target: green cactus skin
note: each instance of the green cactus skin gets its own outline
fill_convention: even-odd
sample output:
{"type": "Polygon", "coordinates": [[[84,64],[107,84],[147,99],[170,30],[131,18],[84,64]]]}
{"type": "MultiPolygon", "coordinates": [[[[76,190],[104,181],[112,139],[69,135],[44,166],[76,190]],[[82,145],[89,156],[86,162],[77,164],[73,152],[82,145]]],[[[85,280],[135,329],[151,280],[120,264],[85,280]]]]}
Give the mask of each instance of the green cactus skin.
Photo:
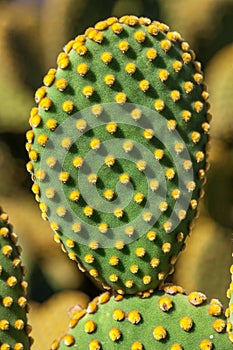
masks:
{"type": "Polygon", "coordinates": [[[87,310],[82,310],[75,314],[71,320],[69,326],[69,331],[59,341],[54,341],[50,349],[55,350],[59,349],[63,350],[67,348],[85,350],[94,350],[117,349],[121,348],[135,350],[167,349],[172,350],[191,350],[196,349],[208,350],[212,349],[219,350],[229,350],[230,343],[226,331],[226,323],[222,314],[222,306],[218,299],[212,299],[209,304],[206,301],[206,296],[198,292],[192,292],[188,296],[184,295],[181,287],[173,286],[166,286],[164,291],[156,291],[151,295],[144,299],[136,296],[125,296],[115,295],[110,298],[110,294],[106,292],[98,297],[88,305],[87,310]]]}
{"type": "MultiPolygon", "coordinates": [[[[157,287],[173,269],[178,255],[191,228],[191,223],[195,216],[199,198],[203,195],[202,185],[204,181],[206,168],[206,146],[208,141],[209,119],[206,87],[204,86],[201,68],[187,42],[183,41],[179,33],[170,31],[168,26],[159,22],[133,16],[124,16],[120,19],[110,18],[96,24],[95,28],[90,28],[67,44],[57,60],[58,69],[50,69],[44,80],[45,85],[36,91],[35,96],[38,107],[34,107],[31,112],[30,123],[32,129],[27,132],[27,148],[30,160],[27,167],[35,183],[32,188],[42,211],[42,217],[49,220],[52,228],[55,232],[55,240],[61,243],[71,259],[78,261],[80,269],[88,271],[91,276],[101,281],[104,287],[131,294],[157,287]],[[162,213],[156,223],[150,226],[150,221],[154,214],[143,209],[148,196],[153,195],[155,199],[163,184],[152,176],[146,179],[143,172],[146,167],[153,170],[144,160],[139,158],[133,164],[113,158],[110,154],[110,159],[104,158],[104,165],[97,174],[87,174],[85,182],[90,192],[97,187],[102,200],[109,203],[112,197],[105,193],[106,188],[113,194],[120,178],[121,185],[127,190],[127,182],[132,179],[134,190],[134,196],[129,205],[109,214],[95,211],[82,197],[76,180],[82,166],[86,151],[93,151],[98,156],[101,152],[101,142],[113,141],[120,137],[124,154],[130,153],[133,143],[141,144],[149,151],[158,174],[164,181],[167,191],[165,200],[157,203],[155,211],[162,213]],[[129,119],[133,121],[134,126],[117,123],[103,104],[115,103],[119,115],[126,112],[127,102],[138,105],[130,110],[129,119]],[[61,139],[54,151],[45,146],[51,140],[62,123],[77,131],[77,135],[83,134],[77,142],[73,144],[69,134],[61,132],[61,139]],[[158,113],[160,120],[166,121],[164,129],[142,127],[145,116],[139,117],[143,107],[158,113]],[[86,121],[80,118],[73,125],[70,121],[71,115],[86,108],[91,110],[90,123],[95,120],[101,121],[106,124],[85,133],[86,121]],[[181,164],[182,176],[190,176],[193,169],[192,181],[184,181],[184,191],[180,190],[177,169],[179,160],[181,164]],[[137,216],[148,228],[137,232],[130,224],[137,216]],[[181,205],[176,214],[178,225],[173,229],[170,217],[175,204],[181,205]],[[65,161],[61,171],[57,172],[57,155],[66,152],[65,161]],[[112,238],[108,233],[113,227],[123,227],[119,235],[112,238]],[[156,135],[167,133],[172,137],[163,145],[156,135]],[[182,207],[182,202],[186,192],[191,194],[187,210],[182,207]],[[53,181],[59,181],[66,200],[61,200],[62,195],[53,185],[53,181]],[[92,225],[91,231],[83,232],[79,221],[92,225]],[[177,131],[182,139],[182,143],[173,141],[172,136],[177,131]],[[67,201],[76,215],[75,219],[70,219],[67,201]],[[102,248],[105,243],[113,245],[107,249],[102,248]],[[183,151],[187,147],[188,157],[183,151]],[[49,149],[48,158],[44,153],[49,149]],[[133,141],[123,143],[124,139],[133,141]],[[172,149],[173,156],[168,155],[172,149]]],[[[155,205],[154,200],[148,204],[155,205]]]]}
{"type": "Polygon", "coordinates": [[[21,265],[20,252],[20,247],[16,245],[17,237],[13,231],[11,226],[8,222],[8,216],[0,209],[0,287],[0,350],[29,350],[32,340],[28,335],[32,329],[27,323],[27,310],[28,308],[26,296],[27,282],[23,279],[24,271],[21,265]]]}

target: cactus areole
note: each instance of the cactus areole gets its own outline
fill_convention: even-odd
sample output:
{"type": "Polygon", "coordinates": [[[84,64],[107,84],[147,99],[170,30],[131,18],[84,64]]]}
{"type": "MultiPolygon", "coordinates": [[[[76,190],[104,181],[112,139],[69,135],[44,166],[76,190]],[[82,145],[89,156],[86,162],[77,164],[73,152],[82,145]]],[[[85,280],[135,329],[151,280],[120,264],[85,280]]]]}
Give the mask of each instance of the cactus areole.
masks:
{"type": "Polygon", "coordinates": [[[123,293],[134,294],[157,288],[173,270],[178,256],[190,231],[197,209],[199,199],[202,195],[206,169],[206,153],[210,116],[208,112],[208,94],[205,87],[200,63],[196,61],[194,53],[178,32],[172,31],[163,23],[133,16],[125,16],[119,19],[114,17],[100,22],[69,42],[57,58],[57,68],[49,70],[42,81],[44,85],[35,92],[36,107],[32,108],[30,119],[31,130],[27,132],[27,148],[30,160],[26,166],[34,181],[32,188],[41,209],[43,218],[49,220],[56,242],[61,243],[70,258],[78,262],[80,268],[101,282],[104,287],[123,293]]]}

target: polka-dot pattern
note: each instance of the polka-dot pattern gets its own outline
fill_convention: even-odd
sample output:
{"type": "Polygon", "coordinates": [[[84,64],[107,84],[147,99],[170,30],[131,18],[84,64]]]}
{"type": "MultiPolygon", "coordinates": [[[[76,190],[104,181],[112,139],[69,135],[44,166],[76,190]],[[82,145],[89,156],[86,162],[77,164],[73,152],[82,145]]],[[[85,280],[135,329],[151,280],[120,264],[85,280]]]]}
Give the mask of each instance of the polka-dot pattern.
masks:
{"type": "MultiPolygon", "coordinates": [[[[148,294],[144,293],[143,297],[137,296],[124,296],[116,294],[110,298],[110,293],[104,293],[103,296],[98,297],[88,305],[86,311],[80,311],[80,318],[77,314],[78,322],[70,322],[70,330],[58,341],[58,345],[57,349],[66,349],[69,347],[73,348],[88,349],[88,344],[95,344],[102,350],[113,349],[120,347],[137,350],[157,348],[158,350],[163,349],[182,350],[190,348],[190,337],[192,337],[192,347],[195,349],[229,349],[230,345],[227,334],[226,325],[222,313],[218,316],[211,315],[209,312],[209,306],[206,301],[199,305],[194,305],[190,303],[189,296],[185,296],[181,287],[171,285],[166,287],[166,292],[162,291],[153,292],[148,294]],[[72,341],[72,345],[65,344],[68,336],[72,341]],[[105,302],[103,306],[102,298],[105,302]]],[[[219,302],[215,299],[215,303],[219,302]]]]}
{"type": "Polygon", "coordinates": [[[36,107],[31,110],[29,122],[32,129],[28,131],[26,147],[30,160],[26,166],[35,181],[33,192],[42,212],[42,218],[49,221],[54,233],[54,238],[83,271],[88,271],[92,277],[100,279],[104,287],[131,294],[156,288],[174,268],[176,259],[190,230],[190,223],[195,217],[206,169],[206,145],[208,141],[209,123],[207,98],[208,94],[204,85],[201,68],[189,46],[178,32],[172,31],[163,23],[133,16],[124,16],[119,19],[114,17],[101,21],[67,44],[57,58],[57,68],[49,70],[42,81],[44,85],[35,92],[36,107]],[[87,154],[91,155],[90,160],[100,160],[102,166],[92,169],[94,162],[87,159],[87,154]],[[108,246],[108,253],[104,255],[102,249],[108,246]],[[113,104],[114,108],[108,109],[107,104],[113,104]],[[187,204],[183,204],[187,196],[187,204]]]}
{"type": "MultiPolygon", "coordinates": [[[[8,222],[8,215],[0,209],[0,292],[0,349],[9,349],[20,350],[29,349],[33,339],[29,338],[30,328],[27,324],[27,317],[28,305],[26,295],[27,284],[24,280],[24,268],[22,267],[20,255],[20,247],[16,245],[18,236],[14,232],[12,227],[8,222]]],[[[37,192],[36,186],[34,186],[34,192],[37,192]]]]}

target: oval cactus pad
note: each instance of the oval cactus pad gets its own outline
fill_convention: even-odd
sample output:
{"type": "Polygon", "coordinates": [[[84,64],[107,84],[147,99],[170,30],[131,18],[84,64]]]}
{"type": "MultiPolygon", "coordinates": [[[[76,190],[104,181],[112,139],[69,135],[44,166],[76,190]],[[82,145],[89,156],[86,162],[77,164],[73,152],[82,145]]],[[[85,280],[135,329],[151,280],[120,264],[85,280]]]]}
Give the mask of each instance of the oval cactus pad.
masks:
{"type": "Polygon", "coordinates": [[[97,24],[69,42],[58,56],[56,69],[50,69],[43,81],[44,85],[35,92],[35,99],[38,106],[31,109],[30,124],[32,129],[27,132],[27,148],[30,160],[27,167],[34,181],[32,189],[40,206],[43,218],[49,220],[56,241],[61,243],[71,259],[78,261],[80,268],[88,271],[91,276],[100,280],[105,287],[128,293],[134,293],[157,287],[173,269],[178,255],[190,230],[192,221],[195,216],[199,198],[204,194],[202,189],[206,168],[206,149],[209,127],[208,98],[199,61],[195,61],[195,55],[178,32],[170,31],[168,26],[159,22],[133,16],[125,16],[119,19],[110,18],[97,24]]]}

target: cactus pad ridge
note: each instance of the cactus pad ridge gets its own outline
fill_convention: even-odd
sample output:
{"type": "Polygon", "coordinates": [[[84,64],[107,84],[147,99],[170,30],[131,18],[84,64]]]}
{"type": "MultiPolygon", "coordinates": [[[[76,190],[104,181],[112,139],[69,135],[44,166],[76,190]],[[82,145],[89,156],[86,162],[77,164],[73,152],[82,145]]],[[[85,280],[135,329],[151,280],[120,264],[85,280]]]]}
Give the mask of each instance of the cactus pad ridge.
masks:
{"type": "Polygon", "coordinates": [[[20,247],[16,245],[17,241],[17,236],[13,231],[11,226],[8,222],[8,215],[0,209],[0,350],[29,350],[32,342],[32,339],[28,336],[32,328],[27,323],[27,316],[28,306],[26,296],[27,283],[24,279],[24,270],[21,264],[20,253],[20,247]]]}
{"type": "Polygon", "coordinates": [[[120,346],[126,349],[137,350],[148,350],[153,348],[160,349],[166,348],[172,350],[203,349],[201,350],[214,349],[228,350],[230,344],[227,335],[226,326],[221,303],[216,299],[212,299],[209,304],[206,301],[206,296],[199,292],[193,292],[186,296],[182,288],[177,286],[167,285],[163,291],[157,291],[153,293],[142,293],[141,297],[135,296],[124,296],[116,294],[111,297],[109,292],[104,293],[90,302],[85,311],[80,311],[74,314],[69,324],[69,331],[59,341],[54,341],[50,349],[52,350],[72,348],[99,350],[110,349],[118,349],[120,346]]]}
{"type": "Polygon", "coordinates": [[[48,219],[55,234],[55,240],[61,244],[71,259],[78,261],[80,268],[88,271],[91,276],[101,281],[105,287],[132,294],[136,292],[158,287],[173,269],[177,257],[192,226],[192,222],[196,215],[199,198],[203,196],[202,188],[206,170],[206,148],[209,128],[208,95],[203,80],[200,63],[195,60],[195,55],[178,32],[172,31],[163,23],[133,16],[124,16],[119,19],[112,17],[98,23],[68,43],[57,57],[57,68],[49,70],[43,81],[44,85],[35,92],[36,107],[32,109],[29,121],[32,129],[27,132],[27,148],[30,160],[27,167],[34,181],[32,189],[41,209],[43,219],[48,219]],[[97,167],[98,162],[103,165],[97,167]]]}

